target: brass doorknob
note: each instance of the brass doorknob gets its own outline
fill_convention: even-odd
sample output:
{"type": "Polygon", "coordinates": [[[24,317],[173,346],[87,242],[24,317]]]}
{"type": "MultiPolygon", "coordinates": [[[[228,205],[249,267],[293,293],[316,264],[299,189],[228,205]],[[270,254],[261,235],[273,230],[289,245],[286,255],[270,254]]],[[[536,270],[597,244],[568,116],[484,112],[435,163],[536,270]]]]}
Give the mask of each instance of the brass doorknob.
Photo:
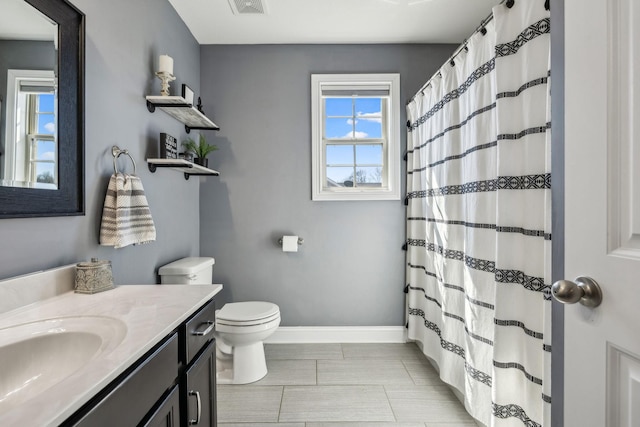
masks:
{"type": "Polygon", "coordinates": [[[567,280],[561,280],[554,283],[551,288],[552,296],[558,301],[565,304],[572,304],[579,302],[587,307],[594,308],[600,305],[603,297],[601,289],[596,281],[588,277],[576,277],[575,282],[567,280]]]}

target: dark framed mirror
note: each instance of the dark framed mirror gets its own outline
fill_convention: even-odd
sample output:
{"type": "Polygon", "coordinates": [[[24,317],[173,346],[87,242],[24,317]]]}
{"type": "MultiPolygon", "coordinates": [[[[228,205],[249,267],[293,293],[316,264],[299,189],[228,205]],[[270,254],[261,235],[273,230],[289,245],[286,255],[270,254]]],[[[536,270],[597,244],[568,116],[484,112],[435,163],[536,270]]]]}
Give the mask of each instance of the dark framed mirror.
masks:
{"type": "Polygon", "coordinates": [[[84,215],[84,83],[85,15],[66,0],[12,0],[16,4],[0,3],[0,14],[17,19],[18,13],[5,13],[10,6],[26,10],[24,21],[20,22],[19,28],[31,28],[32,20],[35,28],[44,22],[53,34],[48,41],[34,29],[33,36],[17,34],[9,28],[3,28],[0,19],[0,72],[7,87],[5,98],[0,105],[3,127],[0,132],[0,218],[84,215]],[[22,43],[13,48],[14,56],[33,59],[30,48],[38,43],[50,46],[51,51],[45,51],[44,56],[50,56],[51,65],[20,66],[2,64],[2,60],[11,57],[10,44],[22,43]],[[17,118],[19,111],[34,111],[17,118]],[[52,77],[41,77],[44,68],[52,77]],[[15,90],[15,95],[7,92],[15,90]],[[11,177],[7,171],[13,170],[11,177]]]}

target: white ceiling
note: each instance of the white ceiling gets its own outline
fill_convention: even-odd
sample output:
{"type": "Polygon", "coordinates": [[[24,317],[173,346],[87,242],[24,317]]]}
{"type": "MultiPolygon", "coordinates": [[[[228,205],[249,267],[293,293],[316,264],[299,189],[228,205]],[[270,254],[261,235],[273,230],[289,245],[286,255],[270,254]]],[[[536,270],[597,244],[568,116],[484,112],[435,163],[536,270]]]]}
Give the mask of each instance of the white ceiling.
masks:
{"type": "Polygon", "coordinates": [[[0,39],[27,40],[53,40],[57,33],[57,25],[34,8],[22,0],[0,0],[0,39]]]}
{"type": "Polygon", "coordinates": [[[200,44],[327,44],[368,43],[375,44],[398,43],[459,43],[466,39],[491,12],[491,8],[502,0],[262,0],[268,12],[264,15],[246,14],[238,15],[234,14],[228,0],[169,0],[200,44]]]}

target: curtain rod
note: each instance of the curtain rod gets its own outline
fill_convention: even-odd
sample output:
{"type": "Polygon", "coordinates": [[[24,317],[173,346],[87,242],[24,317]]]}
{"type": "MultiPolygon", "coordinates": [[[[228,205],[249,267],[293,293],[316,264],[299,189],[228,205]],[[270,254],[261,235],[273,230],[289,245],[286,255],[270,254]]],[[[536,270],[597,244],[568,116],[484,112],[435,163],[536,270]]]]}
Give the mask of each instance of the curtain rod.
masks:
{"type": "MultiPolygon", "coordinates": [[[[493,13],[490,13],[485,19],[481,21],[480,25],[472,32],[471,36],[463,41],[449,58],[444,62],[450,64],[455,65],[454,59],[459,55],[462,50],[466,49],[469,39],[478,32],[483,32],[483,36],[486,32],[485,26],[493,19],[493,13]]],[[[439,68],[438,71],[431,76],[427,81],[416,93],[416,94],[409,99],[406,104],[408,104],[413,101],[414,98],[428,86],[432,83],[431,82],[436,76],[441,74],[439,68]]],[[[514,6],[513,5],[514,0],[502,0],[499,4],[506,2],[508,7],[514,6]]]]}

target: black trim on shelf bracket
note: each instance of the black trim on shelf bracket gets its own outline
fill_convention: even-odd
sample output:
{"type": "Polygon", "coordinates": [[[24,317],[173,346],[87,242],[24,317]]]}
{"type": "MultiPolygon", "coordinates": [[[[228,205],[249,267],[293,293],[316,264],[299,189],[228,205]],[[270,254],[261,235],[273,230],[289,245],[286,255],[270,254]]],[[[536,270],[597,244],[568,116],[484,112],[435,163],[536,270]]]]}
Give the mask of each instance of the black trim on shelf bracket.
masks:
{"type": "MultiPolygon", "coordinates": [[[[148,167],[151,173],[155,173],[158,168],[175,168],[177,167],[193,169],[195,167],[191,164],[184,165],[166,164],[162,164],[148,163],[148,167]]],[[[193,172],[183,171],[184,176],[185,180],[189,180],[191,175],[202,176],[219,176],[219,173],[207,173],[193,172]]]]}
{"type": "Polygon", "coordinates": [[[188,178],[193,175],[198,176],[219,176],[219,173],[198,173],[184,172],[185,178],[186,180],[190,179],[188,178]]]}
{"type": "MultiPolygon", "coordinates": [[[[152,163],[148,163],[148,167],[151,172],[155,172],[158,168],[174,168],[178,167],[187,168],[193,168],[193,164],[164,164],[152,163]]],[[[194,174],[196,173],[191,173],[194,174]]],[[[207,175],[209,174],[204,174],[207,175]]]]}

